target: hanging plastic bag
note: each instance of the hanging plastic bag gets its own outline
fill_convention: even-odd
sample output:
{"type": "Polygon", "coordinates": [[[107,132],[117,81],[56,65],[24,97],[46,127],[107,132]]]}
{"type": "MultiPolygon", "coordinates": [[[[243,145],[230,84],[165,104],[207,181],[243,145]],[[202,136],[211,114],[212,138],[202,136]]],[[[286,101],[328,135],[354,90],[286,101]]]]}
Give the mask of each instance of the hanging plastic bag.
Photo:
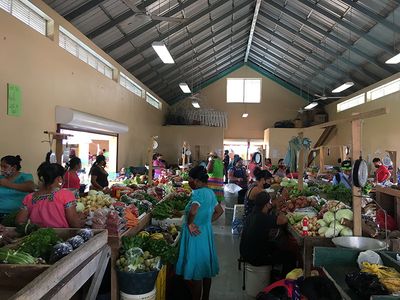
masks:
{"type": "Polygon", "coordinates": [[[361,270],[363,267],[362,263],[367,262],[373,264],[383,265],[383,262],[380,256],[380,255],[373,251],[369,250],[366,251],[362,252],[361,252],[358,257],[357,262],[361,270]]]}
{"type": "Polygon", "coordinates": [[[229,183],[224,186],[224,191],[232,194],[238,193],[238,192],[243,189],[239,186],[233,183],[229,183]]]}

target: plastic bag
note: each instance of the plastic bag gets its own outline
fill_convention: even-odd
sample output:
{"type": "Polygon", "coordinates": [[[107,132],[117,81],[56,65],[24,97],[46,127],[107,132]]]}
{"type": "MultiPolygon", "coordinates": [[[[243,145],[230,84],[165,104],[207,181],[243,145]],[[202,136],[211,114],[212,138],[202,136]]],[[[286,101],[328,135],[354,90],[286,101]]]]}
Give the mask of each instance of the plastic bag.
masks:
{"type": "Polygon", "coordinates": [[[362,263],[365,262],[367,262],[373,264],[383,265],[383,262],[380,256],[380,255],[373,251],[369,250],[366,251],[362,252],[361,252],[358,257],[357,262],[360,269],[364,268],[363,267],[362,263]]]}
{"type": "Polygon", "coordinates": [[[238,193],[238,192],[243,189],[239,186],[233,183],[229,183],[224,186],[224,191],[225,191],[232,194],[238,193]]]}
{"type": "Polygon", "coordinates": [[[106,226],[107,218],[109,210],[107,209],[98,209],[94,211],[92,221],[92,228],[95,229],[104,229],[106,226]]]}

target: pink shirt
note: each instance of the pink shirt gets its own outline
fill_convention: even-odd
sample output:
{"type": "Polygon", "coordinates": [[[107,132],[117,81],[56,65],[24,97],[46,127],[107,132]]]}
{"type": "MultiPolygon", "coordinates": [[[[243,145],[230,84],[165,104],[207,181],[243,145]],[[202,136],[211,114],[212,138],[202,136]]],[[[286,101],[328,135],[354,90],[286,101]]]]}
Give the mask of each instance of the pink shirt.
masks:
{"type": "Polygon", "coordinates": [[[154,169],[154,178],[156,178],[160,177],[161,173],[162,173],[162,169],[166,168],[165,167],[165,164],[161,161],[157,159],[153,161],[153,166],[155,167],[159,167],[154,169]]]}
{"type": "Polygon", "coordinates": [[[61,189],[61,190],[50,193],[52,194],[40,195],[35,195],[32,193],[26,196],[23,201],[23,204],[26,209],[28,209],[30,219],[32,223],[36,224],[41,227],[66,228],[70,227],[66,218],[65,209],[70,207],[74,205],[76,201],[74,194],[70,191],[65,189],[61,189]]]}

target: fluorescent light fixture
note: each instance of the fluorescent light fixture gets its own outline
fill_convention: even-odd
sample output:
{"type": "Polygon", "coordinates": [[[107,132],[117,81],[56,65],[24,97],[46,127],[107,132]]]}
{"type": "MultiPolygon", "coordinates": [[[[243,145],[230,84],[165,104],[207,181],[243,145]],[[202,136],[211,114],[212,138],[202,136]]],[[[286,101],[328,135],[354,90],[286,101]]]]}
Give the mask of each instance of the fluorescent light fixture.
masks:
{"type": "Polygon", "coordinates": [[[247,118],[249,114],[247,113],[243,113],[242,116],[243,118],[247,118]]]}
{"type": "Polygon", "coordinates": [[[199,107],[200,109],[200,106],[198,102],[197,101],[193,101],[192,104],[193,107],[198,109],[199,107]]]}
{"type": "Polygon", "coordinates": [[[310,110],[317,106],[319,104],[317,102],[313,102],[304,107],[305,110],[310,110]]]}
{"type": "Polygon", "coordinates": [[[192,92],[191,91],[189,87],[186,83],[180,83],[179,86],[183,92],[188,94],[192,92]]]}
{"type": "Polygon", "coordinates": [[[389,59],[384,63],[388,64],[399,64],[400,62],[400,53],[396,55],[389,59]]]}
{"type": "Polygon", "coordinates": [[[152,45],[153,48],[160,58],[165,64],[173,64],[174,62],[174,61],[164,42],[153,42],[152,45]]]}
{"type": "Polygon", "coordinates": [[[350,81],[348,82],[346,82],[341,85],[333,90],[332,89],[332,93],[339,93],[353,86],[354,84],[354,82],[350,81]]]}

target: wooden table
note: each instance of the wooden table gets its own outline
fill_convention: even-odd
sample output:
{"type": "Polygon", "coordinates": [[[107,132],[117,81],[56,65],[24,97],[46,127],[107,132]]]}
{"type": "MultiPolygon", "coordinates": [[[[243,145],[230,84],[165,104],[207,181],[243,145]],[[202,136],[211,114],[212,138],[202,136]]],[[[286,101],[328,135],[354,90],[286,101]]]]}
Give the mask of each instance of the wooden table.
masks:
{"type": "MultiPolygon", "coordinates": [[[[70,299],[92,278],[90,286],[83,298],[87,300],[95,300],[110,256],[110,248],[107,244],[107,230],[95,230],[95,236],[68,255],[58,261],[52,265],[26,265],[4,264],[0,264],[0,299],[26,300],[31,299],[70,299]]],[[[61,238],[73,236],[79,229],[54,229],[61,238]]]]}
{"type": "Polygon", "coordinates": [[[121,246],[121,238],[124,237],[134,236],[135,235],[149,225],[151,221],[151,213],[147,213],[139,222],[138,225],[125,231],[119,235],[108,235],[108,244],[111,248],[111,300],[115,300],[119,299],[119,291],[117,278],[116,267],[116,261],[119,255],[119,250],[121,246]]]}
{"type": "Polygon", "coordinates": [[[387,187],[376,186],[375,188],[376,194],[376,200],[381,207],[386,210],[389,215],[393,216],[397,223],[398,228],[400,228],[400,190],[398,190],[387,187]]]}
{"type": "Polygon", "coordinates": [[[335,247],[331,240],[327,238],[323,237],[304,237],[299,234],[291,225],[288,225],[288,230],[290,233],[296,240],[301,250],[303,258],[303,262],[304,276],[307,277],[311,275],[311,271],[313,264],[313,251],[314,247],[335,247]]]}

